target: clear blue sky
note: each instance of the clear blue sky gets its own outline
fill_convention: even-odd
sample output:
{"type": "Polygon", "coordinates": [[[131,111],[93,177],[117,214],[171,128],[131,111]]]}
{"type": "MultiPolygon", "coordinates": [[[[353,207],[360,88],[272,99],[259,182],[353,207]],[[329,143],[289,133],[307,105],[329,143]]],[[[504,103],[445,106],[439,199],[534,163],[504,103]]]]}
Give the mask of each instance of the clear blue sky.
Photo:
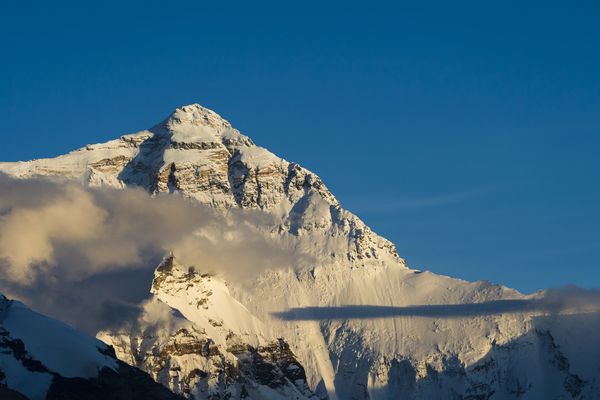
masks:
{"type": "Polygon", "coordinates": [[[486,279],[527,291],[570,283],[592,288],[600,285],[600,3],[593,1],[418,2],[419,6],[389,3],[261,2],[12,2],[3,2],[0,9],[0,80],[1,160],[20,160],[53,155],[153,125],[177,106],[197,102],[217,111],[259,144],[318,173],[346,207],[360,215],[373,229],[395,242],[401,254],[412,266],[471,280],[486,279]]]}

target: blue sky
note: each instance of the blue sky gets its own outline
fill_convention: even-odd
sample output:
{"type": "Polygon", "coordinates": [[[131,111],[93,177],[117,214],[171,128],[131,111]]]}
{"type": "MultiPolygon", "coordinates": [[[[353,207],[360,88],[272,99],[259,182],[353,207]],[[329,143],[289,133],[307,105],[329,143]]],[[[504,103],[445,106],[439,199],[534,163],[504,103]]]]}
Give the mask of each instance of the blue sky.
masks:
{"type": "Polygon", "coordinates": [[[217,111],[259,144],[318,173],[346,208],[355,212],[375,230],[393,241],[411,266],[471,280],[486,279],[526,291],[572,283],[587,287],[600,287],[600,50],[600,5],[596,2],[432,2],[406,3],[228,2],[221,7],[215,2],[56,2],[3,2],[0,12],[0,80],[1,160],[17,160],[53,156],[81,146],[151,126],[179,105],[197,102],[217,111]]]}

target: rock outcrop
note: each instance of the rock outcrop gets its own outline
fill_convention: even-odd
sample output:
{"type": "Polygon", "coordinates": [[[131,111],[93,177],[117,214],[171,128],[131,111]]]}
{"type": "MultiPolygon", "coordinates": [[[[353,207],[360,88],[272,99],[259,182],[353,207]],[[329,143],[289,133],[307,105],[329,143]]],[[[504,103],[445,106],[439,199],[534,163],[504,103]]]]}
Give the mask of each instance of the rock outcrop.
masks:
{"type": "MultiPolygon", "coordinates": [[[[76,179],[87,185],[120,188],[141,187],[151,195],[176,192],[226,214],[230,209],[243,208],[268,216],[254,227],[260,234],[274,237],[308,255],[308,261],[285,269],[267,271],[245,282],[234,282],[206,274],[205,265],[180,266],[170,257],[157,269],[153,283],[148,282],[153,298],[142,306],[137,320],[100,332],[99,337],[113,345],[120,359],[143,369],[166,386],[190,398],[258,398],[270,396],[325,397],[344,399],[390,398],[523,399],[556,398],[567,399],[600,398],[600,347],[594,338],[600,326],[598,312],[562,314],[533,306],[542,293],[527,296],[509,288],[483,281],[470,282],[409,269],[389,241],[377,235],[356,216],[343,208],[317,175],[258,146],[215,113],[196,104],[180,108],[153,128],[81,149],[57,158],[17,163],[0,163],[0,171],[19,178],[47,176],[76,179]]],[[[357,193],[362,183],[356,182],[357,193]]]]}
{"type": "Polygon", "coordinates": [[[62,323],[31,311],[19,302],[11,301],[0,295],[0,398],[10,400],[144,400],[181,400],[182,398],[157,383],[147,374],[117,359],[112,348],[101,342],[62,323]]]}

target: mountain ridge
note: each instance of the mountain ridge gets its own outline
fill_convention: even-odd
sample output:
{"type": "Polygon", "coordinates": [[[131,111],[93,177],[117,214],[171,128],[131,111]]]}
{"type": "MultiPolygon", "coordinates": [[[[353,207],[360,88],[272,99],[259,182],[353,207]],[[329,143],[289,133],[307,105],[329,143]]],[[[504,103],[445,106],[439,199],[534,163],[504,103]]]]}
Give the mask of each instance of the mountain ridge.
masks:
{"type": "MultiPolygon", "coordinates": [[[[400,392],[407,398],[444,398],[537,399],[547,385],[558,398],[594,398],[598,393],[597,365],[568,345],[571,317],[557,315],[548,319],[549,309],[510,310],[490,314],[488,305],[500,301],[525,301],[541,294],[526,296],[510,288],[482,281],[470,282],[409,269],[392,243],[377,235],[356,216],[342,207],[317,175],[258,146],[215,113],[198,105],[182,106],[155,127],[100,144],[90,145],[61,157],[18,163],[0,163],[0,171],[21,179],[37,176],[73,178],[89,186],[106,186],[115,188],[142,187],[151,195],[177,192],[192,200],[224,212],[232,208],[252,209],[270,216],[272,221],[255,227],[257,235],[274,236],[311,255],[311,265],[285,270],[267,271],[243,285],[217,277],[202,276],[201,266],[159,267],[148,287],[155,300],[180,312],[185,320],[214,343],[220,343],[219,353],[236,363],[254,355],[235,353],[238,345],[248,348],[268,347],[271,340],[281,338],[305,371],[306,390],[304,382],[277,385],[270,395],[284,397],[297,388],[303,395],[344,399],[395,398],[400,392]],[[474,315],[388,315],[383,318],[369,315],[369,307],[363,307],[361,319],[349,313],[342,318],[324,318],[314,310],[369,306],[400,308],[446,305],[482,304],[474,315]],[[544,361],[525,368],[519,354],[544,361]],[[303,320],[280,317],[294,310],[302,310],[303,320]],[[228,346],[227,336],[236,337],[236,346],[228,346]]],[[[207,366],[211,355],[199,356],[190,366],[170,352],[171,365],[157,364],[151,357],[126,344],[143,339],[143,331],[161,327],[149,324],[140,329],[110,329],[98,335],[116,347],[121,358],[135,361],[163,384],[189,396],[242,396],[239,375],[224,373],[225,384],[214,378],[224,371],[207,366]],[[189,382],[185,392],[178,383],[183,381],[189,382]],[[203,365],[205,376],[194,371],[203,365]]],[[[252,395],[261,397],[264,384],[249,378],[254,372],[246,373],[243,384],[255,389],[252,395]]],[[[150,342],[159,352],[169,348],[169,339],[150,342]]],[[[580,329],[587,331],[596,327],[597,315],[582,315],[593,322],[580,329]]],[[[598,354],[597,346],[590,344],[591,354],[598,354]]],[[[174,333],[163,331],[171,339],[174,333]]]]}
{"type": "Polygon", "coordinates": [[[131,400],[153,399],[160,400],[177,400],[181,398],[158,385],[145,373],[117,360],[113,349],[100,341],[75,330],[67,325],[32,311],[20,302],[8,299],[0,294],[0,395],[4,398],[39,400],[63,400],[67,399],[94,400],[98,399],[131,400]]]}

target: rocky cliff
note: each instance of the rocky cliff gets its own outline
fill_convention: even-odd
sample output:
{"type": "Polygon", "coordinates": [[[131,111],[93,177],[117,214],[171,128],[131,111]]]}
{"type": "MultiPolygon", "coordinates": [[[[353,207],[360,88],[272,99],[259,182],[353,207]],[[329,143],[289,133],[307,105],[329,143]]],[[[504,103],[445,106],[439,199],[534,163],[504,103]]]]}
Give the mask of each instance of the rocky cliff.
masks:
{"type": "Polygon", "coordinates": [[[266,272],[245,282],[229,281],[218,275],[208,275],[204,265],[180,265],[169,256],[157,269],[153,281],[147,283],[153,299],[142,306],[139,317],[118,329],[103,330],[98,336],[114,346],[120,359],[143,369],[166,386],[190,398],[256,398],[272,396],[325,397],[344,399],[391,398],[522,399],[559,398],[572,399],[599,398],[600,348],[593,338],[599,323],[598,313],[557,312],[536,305],[543,293],[527,296],[504,286],[483,282],[470,282],[409,269],[390,242],[376,234],[355,215],[343,208],[317,175],[258,146],[214,112],[195,104],[178,109],[164,121],[152,128],[102,144],[90,145],[61,157],[17,163],[0,163],[0,171],[24,179],[40,175],[75,179],[89,186],[141,187],[151,194],[178,192],[192,200],[224,212],[239,207],[270,216],[255,227],[260,233],[292,244],[310,258],[308,263],[266,272]],[[166,307],[167,315],[157,319],[153,313],[166,307]],[[575,335],[585,351],[572,344],[575,335]]]}

